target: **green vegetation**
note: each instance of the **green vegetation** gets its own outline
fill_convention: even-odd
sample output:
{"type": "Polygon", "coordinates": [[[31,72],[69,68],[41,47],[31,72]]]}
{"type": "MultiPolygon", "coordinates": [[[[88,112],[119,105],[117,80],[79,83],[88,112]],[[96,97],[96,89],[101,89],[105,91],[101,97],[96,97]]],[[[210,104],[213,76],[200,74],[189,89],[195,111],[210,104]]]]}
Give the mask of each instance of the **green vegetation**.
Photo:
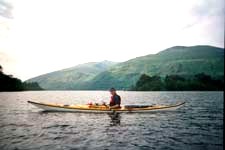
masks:
{"type": "Polygon", "coordinates": [[[27,90],[28,91],[33,90],[31,91],[39,90],[43,90],[45,89],[41,88],[37,82],[33,82],[27,83],[28,82],[23,82],[23,90],[27,90]]]}
{"type": "MultiPolygon", "coordinates": [[[[170,76],[179,76],[183,78],[191,78],[198,74],[203,73],[208,75],[213,78],[217,78],[222,79],[224,75],[224,49],[210,46],[191,46],[193,47],[175,46],[177,47],[172,47],[153,55],[149,55],[135,58],[121,63],[102,62],[96,63],[89,63],[81,65],[71,68],[54,72],[47,74],[29,80],[26,82],[38,82],[40,86],[46,89],[51,90],[105,90],[111,87],[119,89],[129,90],[132,86],[136,85],[136,83],[142,74],[145,74],[152,77],[157,76],[164,79],[167,75],[170,76]],[[98,66],[105,66],[99,68],[98,66]]],[[[156,82],[160,82],[159,80],[156,82]]]]}
{"type": "Polygon", "coordinates": [[[11,75],[7,75],[3,73],[3,70],[1,65],[0,68],[0,91],[16,91],[33,90],[44,90],[38,85],[39,84],[35,82],[31,83],[28,83],[24,82],[24,83],[19,79],[15,78],[11,75]]]}
{"type": "Polygon", "coordinates": [[[131,88],[131,90],[140,91],[213,91],[224,90],[224,81],[219,79],[214,79],[210,76],[203,73],[195,75],[191,78],[185,78],[178,75],[171,75],[167,76],[164,78],[162,78],[158,76],[151,76],[153,77],[144,74],[140,77],[135,86],[131,88]]]}
{"type": "Polygon", "coordinates": [[[165,50],[153,55],[149,55],[132,59],[122,63],[120,63],[107,70],[107,72],[101,73],[93,79],[94,83],[92,87],[94,89],[97,85],[101,89],[106,89],[110,87],[113,82],[113,86],[119,89],[129,89],[133,85],[135,85],[140,76],[144,74],[151,76],[155,76],[166,77],[166,75],[177,75],[185,77],[193,76],[200,73],[204,73],[211,76],[216,78],[224,75],[224,49],[208,46],[201,46],[185,47],[177,46],[165,50]],[[100,85],[97,83],[104,83],[104,85],[100,85]],[[104,81],[101,79],[109,79],[104,81]]]}
{"type": "Polygon", "coordinates": [[[108,69],[116,63],[114,62],[106,61],[102,61],[104,62],[92,62],[83,64],[73,67],[50,73],[33,78],[26,81],[27,82],[35,82],[39,83],[39,85],[45,89],[52,90],[79,90],[86,89],[91,86],[90,85],[90,81],[100,73],[108,69]]]}

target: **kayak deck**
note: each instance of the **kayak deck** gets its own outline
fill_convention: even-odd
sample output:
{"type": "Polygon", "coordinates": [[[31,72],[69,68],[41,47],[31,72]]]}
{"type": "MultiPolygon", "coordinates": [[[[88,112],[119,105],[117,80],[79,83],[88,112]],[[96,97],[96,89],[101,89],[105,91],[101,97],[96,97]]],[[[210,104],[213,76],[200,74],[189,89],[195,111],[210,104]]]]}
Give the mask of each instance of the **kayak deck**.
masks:
{"type": "Polygon", "coordinates": [[[106,105],[66,105],[62,104],[46,103],[29,101],[27,102],[45,111],[58,111],[77,112],[115,112],[113,111],[120,112],[147,112],[151,111],[168,110],[173,110],[178,108],[184,104],[185,102],[178,103],[173,105],[129,105],[121,106],[121,108],[111,109],[106,105]]]}

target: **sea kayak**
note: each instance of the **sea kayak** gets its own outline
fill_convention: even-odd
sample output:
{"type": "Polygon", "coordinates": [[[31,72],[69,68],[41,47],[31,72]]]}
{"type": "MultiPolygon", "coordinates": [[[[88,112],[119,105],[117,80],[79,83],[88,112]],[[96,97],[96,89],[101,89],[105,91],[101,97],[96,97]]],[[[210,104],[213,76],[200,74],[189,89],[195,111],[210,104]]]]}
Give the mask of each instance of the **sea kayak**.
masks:
{"type": "Polygon", "coordinates": [[[175,110],[185,104],[185,102],[183,102],[171,105],[125,105],[120,107],[122,108],[111,109],[106,105],[69,105],[50,103],[37,102],[31,101],[29,101],[27,102],[43,110],[44,111],[49,111],[53,112],[57,111],[62,112],[87,112],[100,113],[104,112],[108,113],[113,112],[120,112],[118,113],[127,112],[145,112],[160,111],[171,110],[175,110]]]}

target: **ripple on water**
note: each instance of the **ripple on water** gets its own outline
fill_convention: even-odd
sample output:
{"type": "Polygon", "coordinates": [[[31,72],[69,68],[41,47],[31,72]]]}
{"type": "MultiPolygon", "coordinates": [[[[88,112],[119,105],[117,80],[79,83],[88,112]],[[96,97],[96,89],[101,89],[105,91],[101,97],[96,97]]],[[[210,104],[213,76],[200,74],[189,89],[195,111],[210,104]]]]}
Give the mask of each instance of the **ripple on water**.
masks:
{"type": "Polygon", "coordinates": [[[2,150],[19,149],[54,149],[58,150],[65,149],[119,149],[124,150],[131,149],[147,149],[190,150],[223,149],[223,92],[126,92],[118,91],[122,98],[124,104],[130,104],[134,103],[147,104],[159,103],[162,104],[175,103],[176,101],[185,100],[186,102],[185,106],[174,112],[157,112],[142,114],[135,113],[131,114],[94,114],[72,113],[47,113],[42,111],[26,103],[27,99],[36,101],[47,100],[50,102],[55,102],[68,104],[79,103],[85,103],[94,97],[99,98],[108,99],[108,92],[98,91],[75,91],[65,91],[61,92],[51,91],[44,91],[40,92],[30,92],[0,93],[0,147],[2,150]]]}

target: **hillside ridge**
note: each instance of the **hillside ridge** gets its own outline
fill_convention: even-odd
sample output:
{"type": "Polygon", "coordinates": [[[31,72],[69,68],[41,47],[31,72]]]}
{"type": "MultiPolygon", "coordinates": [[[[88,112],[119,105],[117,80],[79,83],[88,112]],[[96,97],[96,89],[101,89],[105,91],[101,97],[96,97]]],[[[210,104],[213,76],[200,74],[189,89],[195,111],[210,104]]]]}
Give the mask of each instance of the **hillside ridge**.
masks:
{"type": "Polygon", "coordinates": [[[204,45],[197,45],[195,46],[176,46],[168,48],[155,54],[151,54],[144,56],[137,57],[124,62],[116,63],[108,61],[98,62],[92,62],[78,65],[74,67],[69,68],[39,76],[28,80],[27,82],[37,82],[44,88],[51,90],[69,90],[67,89],[76,90],[98,90],[98,89],[102,90],[107,89],[112,86],[121,89],[127,89],[136,83],[141,74],[151,75],[157,75],[163,77],[167,75],[193,76],[199,73],[204,73],[213,76],[224,76],[224,49],[216,47],[204,45]]]}

